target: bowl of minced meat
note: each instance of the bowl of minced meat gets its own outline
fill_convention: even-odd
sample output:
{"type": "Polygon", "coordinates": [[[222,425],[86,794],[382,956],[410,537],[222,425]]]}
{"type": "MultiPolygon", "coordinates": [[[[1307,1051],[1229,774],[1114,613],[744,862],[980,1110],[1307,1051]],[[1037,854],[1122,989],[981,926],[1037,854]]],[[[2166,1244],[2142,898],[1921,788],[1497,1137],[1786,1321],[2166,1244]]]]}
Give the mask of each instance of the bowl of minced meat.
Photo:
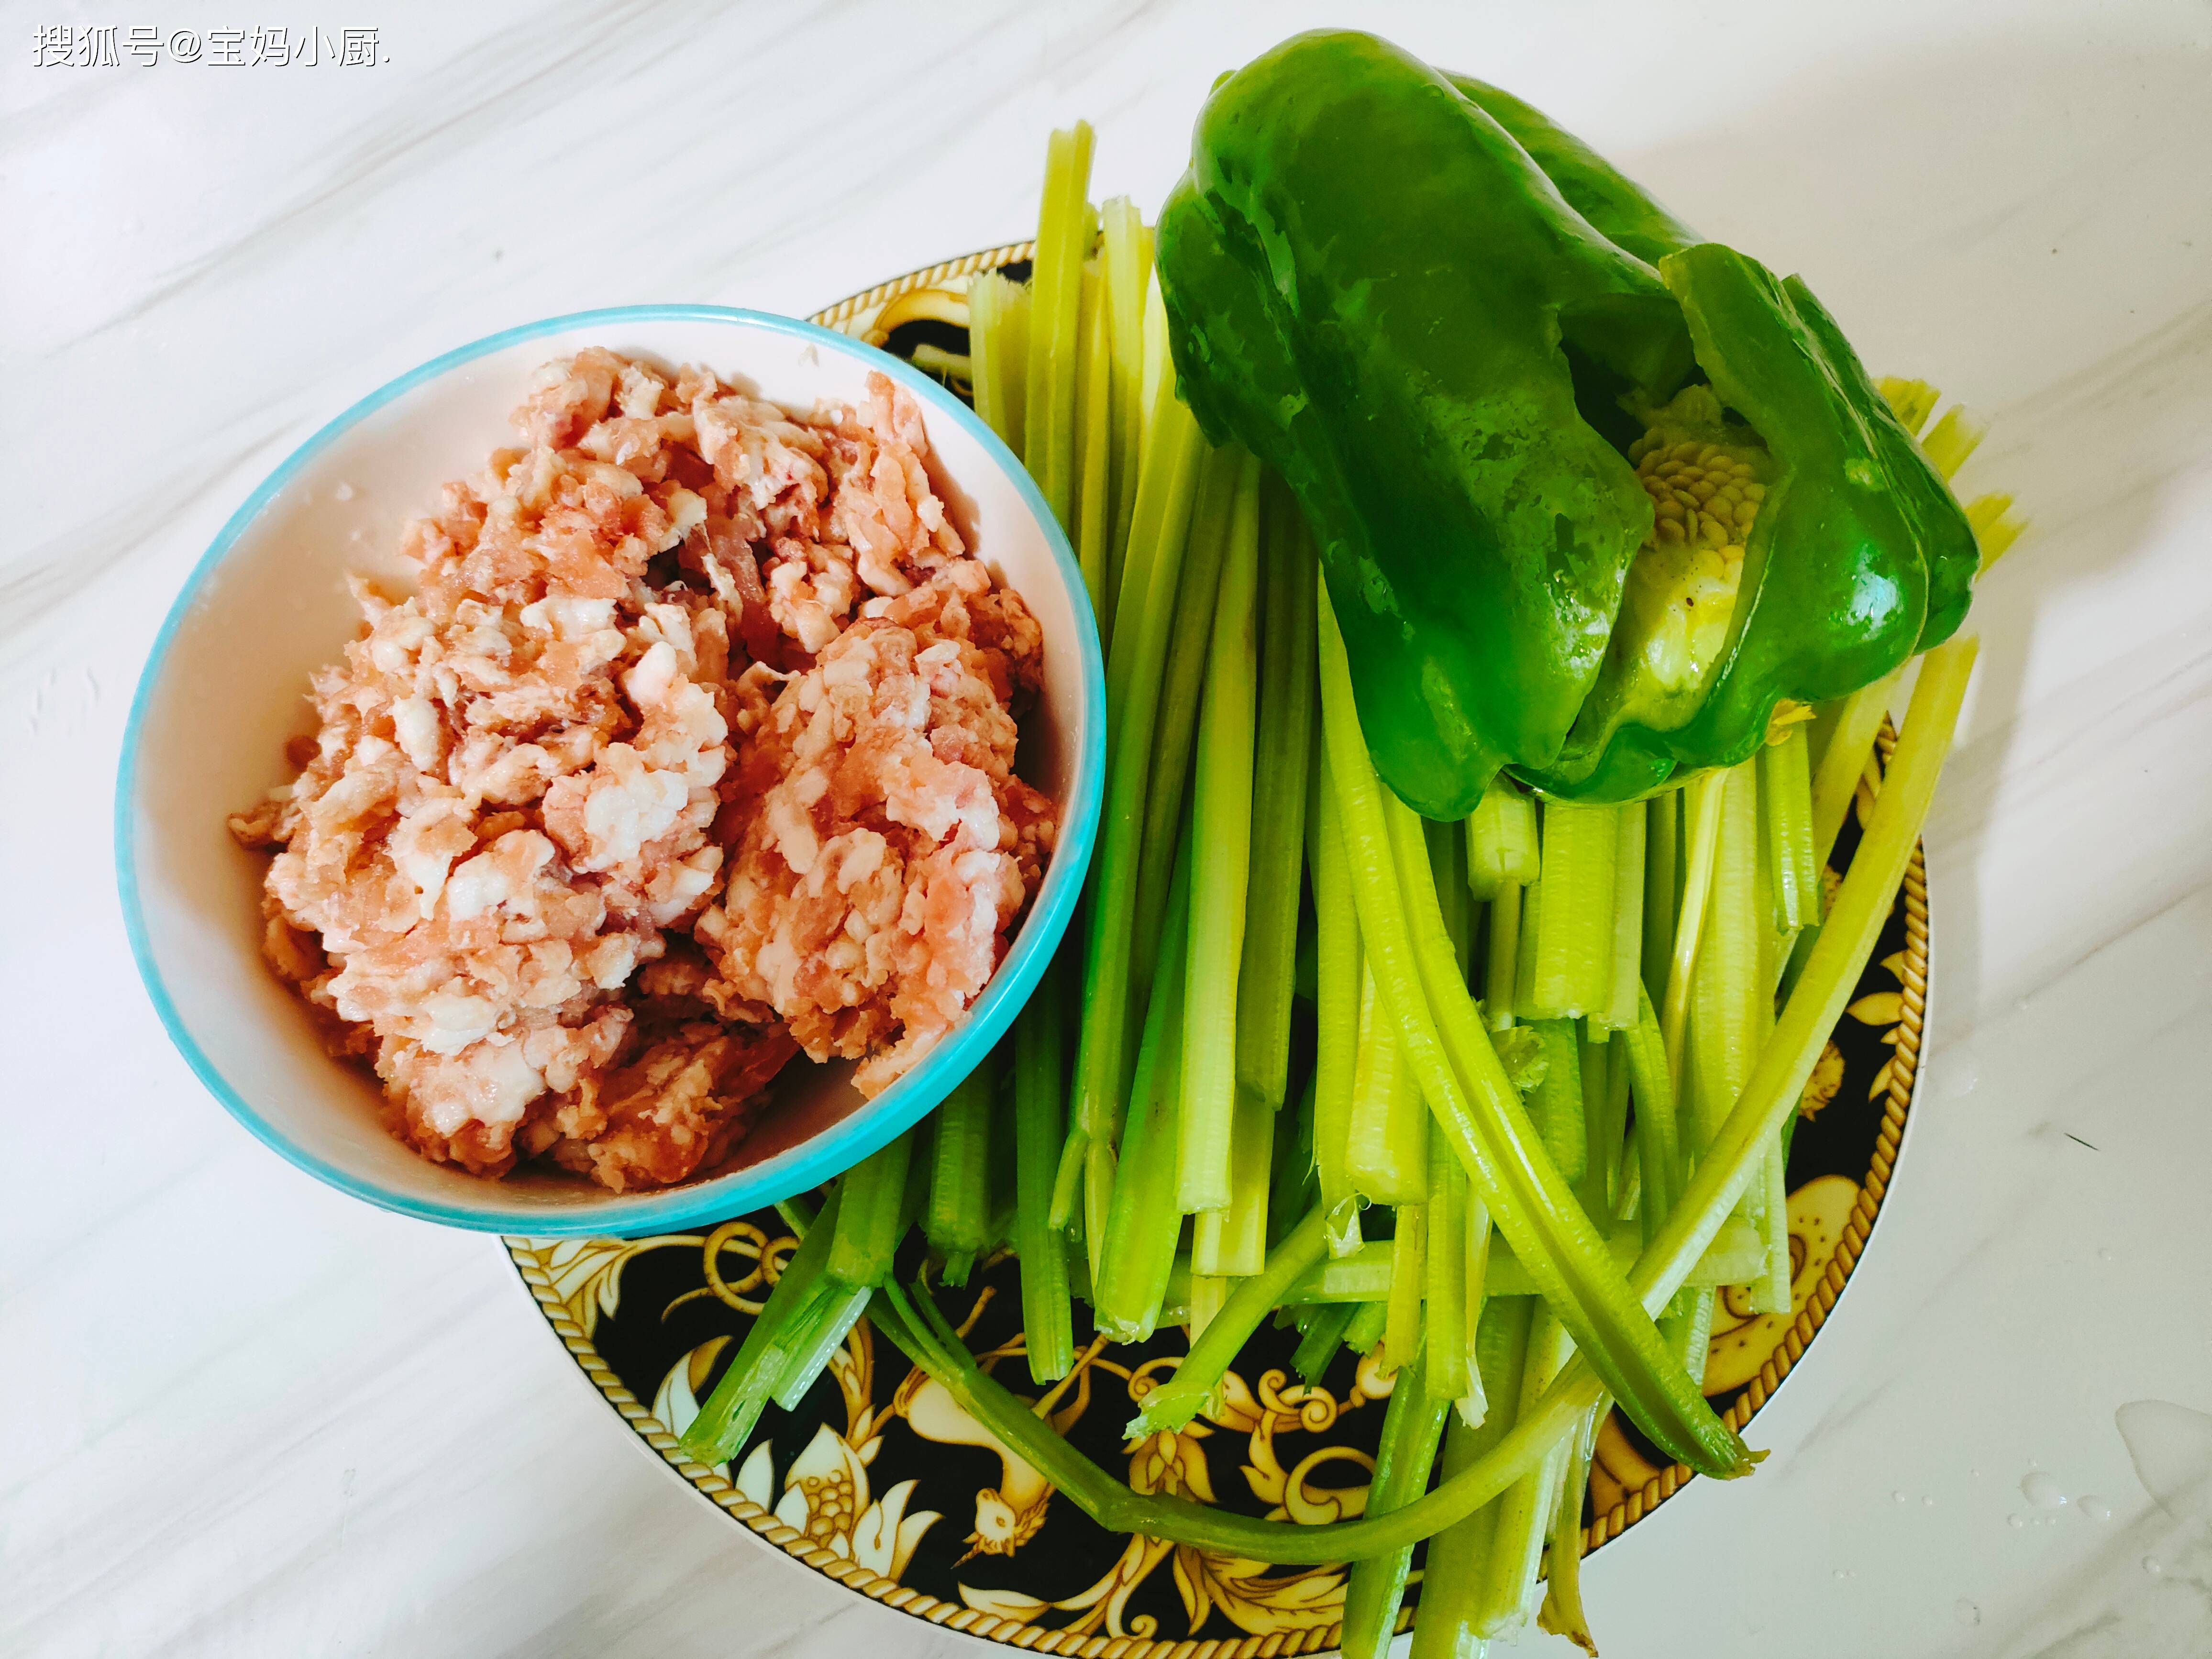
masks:
{"type": "Polygon", "coordinates": [[[118,851],[126,918],[149,993],[192,1070],[249,1129],[312,1173],[386,1206],[459,1224],[543,1234],[665,1230],[801,1192],[904,1131],[990,1053],[1060,940],[1084,875],[1102,793],[1103,691],[1096,633],[1067,543],[1018,464],[951,392],[847,337],[786,319],[707,307],[648,307],[554,319],[465,348],[376,392],[312,439],[240,508],[191,577],[158,639],[133,708],[118,800],[118,851]]]}

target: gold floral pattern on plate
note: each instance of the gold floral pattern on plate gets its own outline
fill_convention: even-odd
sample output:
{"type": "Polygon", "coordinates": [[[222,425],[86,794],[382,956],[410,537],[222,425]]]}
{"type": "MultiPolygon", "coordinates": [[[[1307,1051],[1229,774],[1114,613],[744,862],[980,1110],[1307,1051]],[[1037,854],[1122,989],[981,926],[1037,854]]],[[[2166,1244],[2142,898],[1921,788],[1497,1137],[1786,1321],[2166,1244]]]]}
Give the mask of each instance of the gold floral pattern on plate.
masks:
{"type": "MultiPolygon", "coordinates": [[[[506,1241],[518,1273],[568,1352],[633,1431],[702,1494],[775,1547],[861,1593],[930,1622],[1040,1652],[1127,1659],[1236,1659],[1316,1652],[1334,1646],[1344,1596],[1343,1567],[1280,1568],[1099,1528],[860,1320],[811,1392],[788,1413],[770,1406],[738,1459],[714,1469],[690,1462],[676,1445],[797,1247],[789,1228],[771,1211],[728,1219],[711,1231],[629,1240],[506,1241]]],[[[1297,1332],[1262,1329],[1206,1412],[1183,1429],[1125,1443],[1121,1426],[1185,1346],[1178,1331],[1127,1346],[1087,1337],[1071,1376],[1039,1394],[1026,1372],[1016,1263],[1000,1257],[939,1301],[978,1358],[1091,1457],[1145,1492],[1168,1492],[1251,1514],[1314,1524],[1362,1514],[1390,1379],[1347,1350],[1316,1385],[1298,1382],[1289,1364],[1297,1332]]],[[[1747,1422],[1802,1356],[1845,1285],[1881,1206],[1911,1103],[1927,999],[1928,933],[1924,867],[1917,852],[1881,945],[1805,1089],[1789,1156],[1794,1293],[1790,1314],[1756,1315],[1735,1294],[1717,1308],[1704,1386],[1737,1427],[1747,1422]]],[[[857,295],[816,318],[921,363],[964,392],[966,286],[973,274],[1026,261],[1027,244],[966,256],[857,295]]],[[[1688,1482],[1615,1413],[1600,1432],[1585,1507],[1585,1548],[1596,1548],[1688,1482]]],[[[1844,869],[1880,779],[1878,762],[1863,781],[1832,864],[1844,869]]],[[[1419,1554],[1404,1619],[1418,1617],[1419,1554]]]]}

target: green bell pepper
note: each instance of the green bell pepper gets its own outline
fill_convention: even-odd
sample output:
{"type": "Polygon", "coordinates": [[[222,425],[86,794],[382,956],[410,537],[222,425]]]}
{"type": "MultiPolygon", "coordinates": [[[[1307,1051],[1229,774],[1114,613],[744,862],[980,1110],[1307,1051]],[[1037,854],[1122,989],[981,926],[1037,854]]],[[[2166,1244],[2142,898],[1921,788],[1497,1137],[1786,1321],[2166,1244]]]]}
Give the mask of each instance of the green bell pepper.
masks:
{"type": "Polygon", "coordinates": [[[1739,763],[1761,742],[1778,703],[1843,696],[1949,635],[1964,615],[1978,556],[1966,518],[1803,283],[1695,235],[1592,152],[1509,94],[1437,72],[1370,34],[1328,32],[1294,37],[1218,84],[1200,117],[1190,166],[1160,218],[1158,262],[1184,394],[1208,435],[1240,439],[1286,477],[1317,535],[1376,768],[1402,799],[1431,817],[1463,817],[1501,768],[1564,799],[1629,799],[1683,770],[1739,763]]]}
{"type": "Polygon", "coordinates": [[[1669,480],[1646,472],[1681,518],[1659,518],[1654,544],[1638,555],[1609,657],[1560,756],[1549,765],[1516,769],[1553,795],[1617,800],[1650,791],[1680,769],[1739,763],[1759,746],[1778,703],[1826,702],[1880,678],[1926,645],[1948,636],[1964,615],[1979,556],[1963,511],[1881,399],[1828,314],[1798,278],[1778,279],[1755,261],[1720,244],[1703,243],[1663,257],[1659,270],[1680,301],[1711,387],[1692,387],[1653,417],[1638,468],[1665,453],[1679,469],[1669,480]],[[1701,590],[1723,625],[1698,628],[1686,622],[1701,590]],[[1933,591],[1936,572],[1955,578],[1942,594],[1933,591]],[[1695,526],[1685,538],[1667,533],[1684,519],[1695,526]],[[1684,420],[1686,404],[1705,418],[1684,420]]]}
{"type": "MultiPolygon", "coordinates": [[[[1878,407],[1880,418],[1868,418],[1868,431],[1881,448],[1902,507],[1926,550],[1929,586],[1927,615],[1914,650],[1924,651],[1948,638],[1965,618],[1980,559],[1961,532],[1968,527],[1944,483],[1945,472],[1931,464],[1885,398],[1869,399],[1865,376],[1846,340],[1798,277],[1784,282],[1803,322],[1835,367],[1838,386],[1867,418],[1878,407]]],[[[1453,84],[1498,122],[1536,160],[1568,203],[1610,240],[1656,266],[1705,240],[1579,140],[1513,94],[1469,76],[1453,74],[1453,84]]]]}
{"type": "Polygon", "coordinates": [[[1289,480],[1319,538],[1350,653],[1362,721],[1382,775],[1402,797],[1433,817],[1461,817],[1504,763],[1557,754],[1601,664],[1628,562],[1650,532],[1651,509],[1623,455],[1581,416],[1561,341],[1613,380],[1664,398],[1690,369],[1688,332],[1658,275],[1574,216],[1524,151],[1440,77],[1369,36],[1308,36],[1291,40],[1222,84],[1205,106],[1194,167],[1162,210],[1158,257],[1184,394],[1210,436],[1238,432],[1289,480]]]}
{"type": "Polygon", "coordinates": [[[1446,76],[1462,94],[1483,110],[1520,144],[1550,179],[1566,203],[1608,240],[1655,268],[1663,257],[1704,240],[1643,189],[1618,171],[1578,138],[1555,125],[1541,112],[1508,92],[1470,76],[1448,72],[1446,76]]]}

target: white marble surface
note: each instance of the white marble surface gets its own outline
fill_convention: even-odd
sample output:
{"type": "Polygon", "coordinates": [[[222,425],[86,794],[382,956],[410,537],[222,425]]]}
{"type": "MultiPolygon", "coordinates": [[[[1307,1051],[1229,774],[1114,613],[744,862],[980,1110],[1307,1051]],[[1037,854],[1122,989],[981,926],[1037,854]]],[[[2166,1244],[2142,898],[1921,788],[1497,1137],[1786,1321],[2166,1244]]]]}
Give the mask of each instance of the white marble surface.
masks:
{"type": "MultiPolygon", "coordinates": [[[[34,22],[131,23],[96,3],[5,8],[0,155],[9,535],[0,545],[0,1117],[18,1174],[0,1228],[0,1651],[42,1656],[933,1654],[963,1646],[771,1557],[649,1465],[552,1342],[491,1241],[392,1219],[326,1192],[252,1144],[169,1051],[128,963],[111,877],[106,814],[126,700],[164,606],[222,519],[295,441],[363,391],[450,345],[533,316],[626,301],[700,299],[802,312],[884,276],[1024,232],[1048,126],[1082,113],[1099,126],[1097,187],[1158,203],[1210,76],[1324,11],[1312,5],[503,4],[281,9],[292,27],[380,26],[378,67],[32,69],[34,22]]],[[[1847,1299],[1754,1435],[1774,1455],[1751,1482],[1696,1487],[1591,1563],[1592,1613],[1612,1655],[2173,1656],[2212,1649],[2212,1540],[2154,1507],[2124,1455],[2113,1413],[2138,1398],[2212,1409],[2212,11],[2205,4],[1652,3],[1548,8],[1340,7],[1418,50],[1516,87],[1623,161],[1695,223],[1808,276],[1875,364],[1935,378],[1996,418],[1968,483],[2017,491],[2038,523],[1978,604],[1982,679],[1930,831],[1937,946],[1933,1060],[1899,1182],[1847,1299]],[[2036,1510],[2019,1488],[2033,1468],[2112,1511],[2036,1510]]],[[[161,8],[163,29],[251,25],[221,5],[161,8]]]]}

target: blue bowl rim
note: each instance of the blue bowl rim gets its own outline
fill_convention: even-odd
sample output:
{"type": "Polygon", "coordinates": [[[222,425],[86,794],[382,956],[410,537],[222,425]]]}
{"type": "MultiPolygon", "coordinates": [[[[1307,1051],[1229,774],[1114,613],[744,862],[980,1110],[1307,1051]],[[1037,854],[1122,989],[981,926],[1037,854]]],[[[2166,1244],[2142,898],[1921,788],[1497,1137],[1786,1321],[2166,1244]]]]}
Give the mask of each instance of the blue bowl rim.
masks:
{"type": "Polygon", "coordinates": [[[486,1181],[484,1201],[446,1202],[392,1190],[306,1152],[262,1116],[226,1079],[197,1042],[169,995],[152,953],[138,890],[134,809],[139,746],[146,710],[177,630],[202,586],[249,525],[307,462],[360,421],[419,386],[481,357],[544,335],[652,322],[697,321],[734,325],[796,337],[869,362],[938,415],[969,431],[1013,482],[1045,537],[1072,599],[1086,592],[1079,565],[1062,529],[1034,481],[995,432],[942,385],[899,359],[847,335],[803,320],[748,309],[697,304],[644,304],[575,312],[518,325],[457,347],[377,388],[329,422],[298,447],[233,513],[195,566],[162,622],[133,696],[122,746],[114,809],[114,858],[125,931],[137,969],[169,1039],[203,1084],[252,1134],[295,1166],[337,1189],[401,1214],[470,1230],[546,1237],[652,1234],[747,1212],[812,1188],[876,1151],[922,1118],[986,1057],[1034,988],[1071,921],[1088,866],[1103,797],[1106,704],[1103,653],[1089,604],[1073,604],[1087,708],[1073,788],[1040,893],[1006,957],[962,1024],[896,1084],[818,1134],[754,1167],[650,1195],[606,1194],[603,1201],[567,1211],[501,1205],[496,1183],[486,1181]]]}

